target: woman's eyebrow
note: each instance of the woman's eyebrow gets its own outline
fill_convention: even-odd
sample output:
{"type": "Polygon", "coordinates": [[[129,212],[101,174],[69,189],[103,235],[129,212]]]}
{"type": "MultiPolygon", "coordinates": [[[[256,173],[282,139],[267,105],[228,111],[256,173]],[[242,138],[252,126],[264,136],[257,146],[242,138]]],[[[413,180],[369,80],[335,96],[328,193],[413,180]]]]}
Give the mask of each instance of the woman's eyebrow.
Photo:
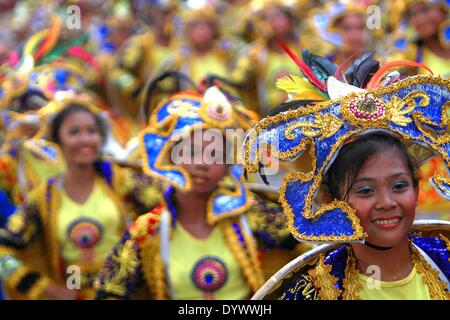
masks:
{"type": "Polygon", "coordinates": [[[354,182],[357,183],[355,182],[364,181],[374,181],[375,179],[376,178],[366,177],[359,177],[361,178],[356,178],[354,182]]]}
{"type": "Polygon", "coordinates": [[[404,172],[398,172],[400,173],[393,174],[391,177],[395,178],[396,177],[404,175],[407,176],[408,174],[404,172]]]}
{"type": "MultiPolygon", "coordinates": [[[[355,182],[364,181],[373,181],[377,179],[370,177],[363,177],[365,176],[358,178],[355,179],[355,182]]],[[[395,178],[399,176],[406,175],[408,175],[404,172],[398,172],[400,173],[396,173],[390,176],[391,178],[395,178]]]]}

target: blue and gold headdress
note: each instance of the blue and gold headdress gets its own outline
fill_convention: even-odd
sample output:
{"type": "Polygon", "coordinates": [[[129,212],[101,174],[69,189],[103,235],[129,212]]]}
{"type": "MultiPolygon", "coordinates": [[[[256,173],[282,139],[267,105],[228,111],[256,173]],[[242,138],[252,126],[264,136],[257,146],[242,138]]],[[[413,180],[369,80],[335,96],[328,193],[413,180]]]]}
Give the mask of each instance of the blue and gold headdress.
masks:
{"type": "Polygon", "coordinates": [[[339,1],[334,1],[327,4],[324,9],[320,9],[314,10],[311,14],[311,22],[316,31],[321,38],[328,43],[329,43],[336,47],[341,47],[344,45],[343,40],[339,32],[335,27],[336,22],[345,15],[352,14],[358,14],[365,17],[366,13],[366,8],[361,4],[351,2],[339,1]]]}
{"type": "MultiPolygon", "coordinates": [[[[387,68],[378,69],[378,64],[367,55],[356,61],[342,77],[335,78],[337,67],[320,57],[303,52],[304,62],[297,60],[307,78],[284,78],[277,85],[287,90],[293,99],[278,108],[287,110],[261,120],[247,136],[244,145],[244,168],[250,172],[259,172],[264,164],[272,161],[295,162],[306,154],[312,159],[311,170],[291,172],[284,177],[280,192],[280,200],[289,221],[289,227],[293,235],[301,241],[334,242],[364,241],[365,235],[354,210],[347,202],[335,200],[328,204],[318,204],[317,198],[324,174],[334,160],[342,145],[350,138],[373,131],[384,131],[397,136],[406,143],[416,162],[421,163],[435,156],[442,157],[447,165],[450,166],[450,136],[447,132],[447,109],[450,105],[449,80],[429,75],[412,77],[401,80],[391,75],[385,79],[381,88],[378,84],[387,68]],[[315,93],[315,97],[329,97],[329,99],[317,99],[315,104],[299,100],[305,91],[310,95],[315,93]],[[347,83],[343,82],[344,77],[351,80],[347,83]],[[389,79],[398,79],[391,83],[389,79]]],[[[450,179],[436,174],[431,181],[444,198],[450,199],[450,179]]]]}
{"type": "MultiPolygon", "coordinates": [[[[170,161],[171,148],[182,138],[189,135],[198,128],[207,129],[217,129],[223,132],[227,129],[248,129],[257,116],[246,110],[216,85],[207,85],[203,90],[198,89],[178,92],[160,102],[156,107],[146,114],[149,119],[147,128],[141,132],[139,139],[140,149],[143,156],[143,171],[148,174],[176,188],[186,191],[190,190],[192,186],[192,180],[187,171],[170,161]]],[[[242,182],[242,166],[234,163],[229,170],[229,176],[225,179],[233,184],[234,192],[225,187],[219,187],[212,195],[208,203],[208,222],[213,223],[220,217],[239,214],[245,211],[250,204],[248,193],[242,182]]],[[[148,105],[152,89],[158,82],[168,78],[174,77],[186,79],[187,77],[176,72],[169,72],[152,81],[147,88],[144,106],[148,105]]]]}

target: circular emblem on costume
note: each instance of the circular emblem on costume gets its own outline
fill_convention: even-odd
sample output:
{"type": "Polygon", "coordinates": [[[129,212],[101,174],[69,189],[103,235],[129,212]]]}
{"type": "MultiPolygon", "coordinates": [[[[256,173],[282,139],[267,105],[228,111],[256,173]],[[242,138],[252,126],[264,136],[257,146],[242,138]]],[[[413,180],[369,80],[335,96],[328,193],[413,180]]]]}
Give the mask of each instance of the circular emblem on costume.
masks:
{"type": "Polygon", "coordinates": [[[231,106],[212,103],[208,103],[206,107],[206,111],[208,115],[208,116],[217,121],[225,121],[229,119],[230,119],[232,112],[231,106]]]}
{"type": "Polygon", "coordinates": [[[196,263],[191,272],[192,280],[196,287],[201,290],[207,292],[213,292],[218,290],[224,285],[227,280],[228,275],[226,266],[222,260],[216,257],[208,256],[203,257],[196,263]]]}
{"type": "Polygon", "coordinates": [[[352,101],[351,101],[350,105],[350,109],[356,117],[363,119],[373,119],[373,120],[381,118],[385,115],[385,106],[383,102],[379,99],[373,96],[369,95],[367,96],[362,96],[358,97],[352,101]]]}
{"type": "Polygon", "coordinates": [[[83,218],[75,221],[70,224],[68,230],[69,238],[80,248],[85,249],[89,249],[95,246],[100,240],[102,238],[103,230],[99,223],[91,219],[87,218],[83,218]]]}
{"type": "Polygon", "coordinates": [[[344,110],[343,114],[352,124],[357,126],[374,124],[379,122],[383,122],[387,121],[386,106],[384,102],[380,99],[371,94],[357,96],[348,102],[344,102],[344,107],[348,110],[344,110]]]}

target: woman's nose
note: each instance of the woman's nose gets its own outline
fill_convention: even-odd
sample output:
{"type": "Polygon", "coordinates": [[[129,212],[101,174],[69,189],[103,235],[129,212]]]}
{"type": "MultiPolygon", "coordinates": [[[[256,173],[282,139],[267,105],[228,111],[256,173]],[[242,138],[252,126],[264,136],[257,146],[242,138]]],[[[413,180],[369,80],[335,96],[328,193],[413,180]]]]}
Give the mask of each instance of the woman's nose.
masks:
{"type": "Polygon", "coordinates": [[[380,210],[386,210],[394,208],[397,206],[397,202],[396,201],[393,197],[392,193],[388,191],[383,191],[385,192],[379,192],[378,195],[376,208],[380,210]]]}

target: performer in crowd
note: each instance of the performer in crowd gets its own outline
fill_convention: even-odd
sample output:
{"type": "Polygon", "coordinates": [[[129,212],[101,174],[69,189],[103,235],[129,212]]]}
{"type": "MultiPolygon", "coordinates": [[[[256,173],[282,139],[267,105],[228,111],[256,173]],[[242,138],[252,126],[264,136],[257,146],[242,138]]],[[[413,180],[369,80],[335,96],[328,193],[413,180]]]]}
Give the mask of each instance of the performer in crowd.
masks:
{"type": "MultiPolygon", "coordinates": [[[[197,89],[179,92],[164,100],[150,113],[149,125],[140,136],[141,151],[144,156],[144,171],[156,178],[166,182],[169,186],[165,193],[163,202],[151,212],[138,218],[111,253],[96,281],[97,299],[109,298],[196,299],[248,299],[264,282],[260,249],[277,246],[289,248],[296,245],[296,241],[289,237],[278,206],[262,200],[247,190],[242,181],[242,169],[236,162],[236,145],[225,136],[226,130],[248,128],[255,116],[216,85],[206,85],[202,92],[197,89]]],[[[157,82],[173,76],[184,78],[181,74],[171,72],[163,75],[148,85],[150,93],[157,82]]]]}
{"type": "Polygon", "coordinates": [[[107,158],[105,154],[113,154],[116,146],[104,113],[87,95],[67,95],[63,100],[53,100],[48,106],[49,121],[45,137],[58,145],[65,162],[65,170],[60,174],[45,181],[26,196],[24,204],[8,219],[5,228],[0,230],[0,265],[8,296],[12,299],[88,299],[93,297],[92,282],[108,253],[137,214],[145,213],[160,201],[159,189],[147,178],[142,175],[117,166],[107,158]],[[79,280],[69,283],[72,272],[76,272],[79,280]]]}
{"type": "Polygon", "coordinates": [[[309,23],[313,26],[312,32],[320,37],[311,44],[316,50],[315,53],[324,55],[331,61],[336,64],[345,68],[364,53],[374,49],[373,45],[374,31],[370,30],[367,25],[367,7],[359,3],[339,1],[332,1],[327,4],[324,9],[320,9],[312,10],[309,23]],[[320,42],[322,48],[317,48],[320,42]]]}
{"type": "Polygon", "coordinates": [[[297,52],[301,51],[300,37],[296,25],[298,21],[295,14],[295,6],[291,6],[284,1],[252,1],[251,5],[253,25],[259,36],[256,40],[240,51],[233,64],[233,70],[229,79],[242,87],[241,94],[248,107],[263,116],[267,115],[272,107],[280,103],[286,99],[284,92],[276,89],[273,85],[278,79],[291,72],[295,72],[296,66],[290,61],[286,61],[284,52],[277,39],[281,40],[293,50],[297,52]]]}
{"type": "Polygon", "coordinates": [[[210,5],[205,5],[198,8],[186,8],[180,14],[182,21],[184,36],[184,40],[177,49],[164,60],[157,69],[158,73],[169,70],[176,70],[186,74],[195,81],[198,82],[209,74],[214,74],[226,78],[229,73],[229,65],[234,53],[232,44],[228,41],[223,41],[219,19],[214,7],[210,5]]]}
{"type": "MultiPolygon", "coordinates": [[[[130,37],[117,51],[110,72],[108,95],[111,104],[118,104],[117,108],[122,111],[122,117],[128,117],[135,125],[140,124],[138,111],[141,104],[142,93],[146,80],[154,75],[155,70],[160,63],[177,48],[176,31],[176,12],[178,8],[176,1],[158,1],[150,6],[153,10],[144,10],[151,19],[145,27],[136,34],[130,37]]],[[[139,131],[139,125],[135,130],[139,131]]]]}
{"type": "MultiPolygon", "coordinates": [[[[450,58],[450,28],[448,16],[449,14],[449,6],[447,2],[443,0],[429,0],[413,1],[405,0],[390,4],[393,17],[399,17],[401,22],[394,34],[393,46],[389,49],[395,53],[395,57],[405,59],[412,60],[423,64],[431,69],[433,73],[448,77],[450,73],[450,69],[448,61],[450,58]]],[[[420,73],[426,73],[426,71],[421,69],[415,69],[411,74],[420,73]]]]}

